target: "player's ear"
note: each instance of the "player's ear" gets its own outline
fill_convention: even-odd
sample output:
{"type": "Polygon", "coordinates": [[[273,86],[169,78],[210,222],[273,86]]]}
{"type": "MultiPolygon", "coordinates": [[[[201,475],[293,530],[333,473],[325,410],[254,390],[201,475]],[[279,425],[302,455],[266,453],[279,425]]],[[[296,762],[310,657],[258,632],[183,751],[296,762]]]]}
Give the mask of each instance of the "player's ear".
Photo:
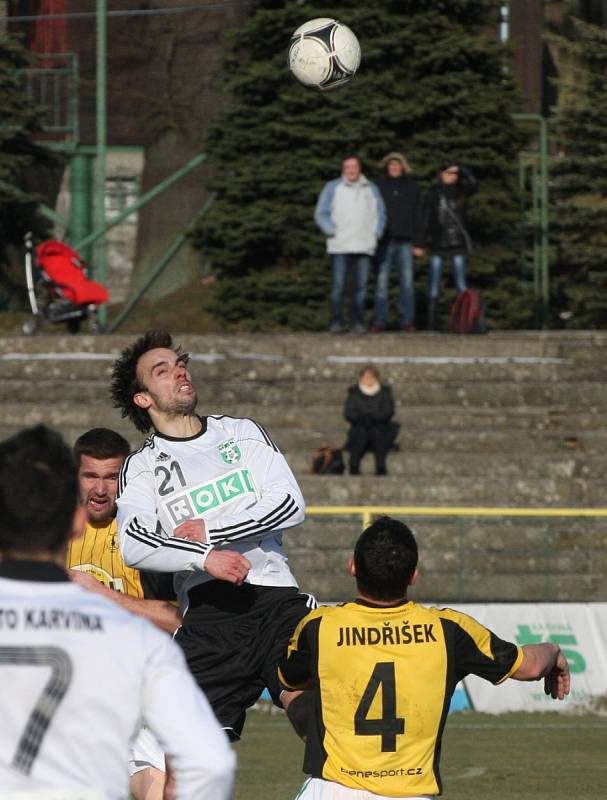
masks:
{"type": "Polygon", "coordinates": [[[419,568],[416,568],[409,581],[409,585],[412,586],[415,584],[418,578],[420,573],[419,568]]]}
{"type": "Polygon", "coordinates": [[[352,578],[356,577],[356,573],[354,559],[353,557],[350,557],[348,561],[347,570],[348,568],[348,573],[352,578]]]}
{"type": "Polygon", "coordinates": [[[147,392],[137,392],[133,397],[133,402],[140,408],[148,410],[151,405],[152,401],[147,392]]]}
{"type": "Polygon", "coordinates": [[[71,532],[70,539],[77,539],[83,536],[85,531],[87,520],[87,515],[85,506],[83,504],[79,504],[74,513],[71,532]]]}

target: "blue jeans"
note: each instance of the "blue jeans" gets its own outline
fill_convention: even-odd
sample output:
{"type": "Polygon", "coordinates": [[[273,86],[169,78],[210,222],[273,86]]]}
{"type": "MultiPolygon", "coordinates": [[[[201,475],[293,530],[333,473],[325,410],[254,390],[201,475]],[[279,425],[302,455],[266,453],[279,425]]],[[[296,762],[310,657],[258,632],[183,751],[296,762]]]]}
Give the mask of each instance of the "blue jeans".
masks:
{"type": "Polygon", "coordinates": [[[368,254],[347,253],[330,255],[332,275],[332,283],[330,297],[331,324],[341,323],[341,312],[347,276],[351,274],[353,283],[352,287],[351,322],[354,325],[358,324],[362,325],[364,316],[367,285],[371,259],[368,254]]]}
{"type": "Polygon", "coordinates": [[[374,323],[386,327],[388,319],[388,303],[390,271],[393,263],[397,266],[399,281],[398,315],[401,326],[413,323],[415,315],[415,300],[413,276],[413,262],[412,245],[407,242],[389,240],[381,245],[377,255],[378,269],[375,300],[374,323]]]}
{"type": "MultiPolygon", "coordinates": [[[[440,293],[441,277],[443,262],[443,256],[435,254],[430,256],[429,269],[429,296],[433,299],[437,299],[440,293]]],[[[457,290],[460,293],[466,290],[466,269],[467,259],[466,255],[460,254],[455,254],[451,256],[453,268],[454,283],[457,290]]]]}

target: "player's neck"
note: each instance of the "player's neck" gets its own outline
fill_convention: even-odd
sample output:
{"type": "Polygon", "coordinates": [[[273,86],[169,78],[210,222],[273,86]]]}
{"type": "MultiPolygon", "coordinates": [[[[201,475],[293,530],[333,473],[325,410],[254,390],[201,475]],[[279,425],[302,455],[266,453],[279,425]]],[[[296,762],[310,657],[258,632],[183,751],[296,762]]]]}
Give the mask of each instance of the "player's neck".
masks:
{"type": "Polygon", "coordinates": [[[202,428],[202,424],[200,418],[195,414],[174,416],[162,415],[154,415],[153,420],[155,429],[162,435],[174,438],[183,439],[194,437],[199,434],[202,428]]]}
{"type": "Polygon", "coordinates": [[[408,599],[406,595],[402,598],[391,600],[379,600],[375,598],[369,597],[359,592],[357,594],[357,600],[373,605],[383,607],[391,607],[403,605],[407,603],[408,599]]]}

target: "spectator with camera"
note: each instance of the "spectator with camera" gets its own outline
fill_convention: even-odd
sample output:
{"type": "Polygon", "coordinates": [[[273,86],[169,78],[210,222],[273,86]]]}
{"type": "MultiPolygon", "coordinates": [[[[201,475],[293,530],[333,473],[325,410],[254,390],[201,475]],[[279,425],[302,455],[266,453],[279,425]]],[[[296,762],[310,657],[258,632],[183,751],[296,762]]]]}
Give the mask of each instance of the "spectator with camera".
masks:
{"type": "Polygon", "coordinates": [[[437,183],[429,190],[424,207],[424,236],[426,245],[430,252],[428,298],[428,313],[427,326],[429,330],[436,330],[436,307],[440,293],[443,262],[450,259],[453,267],[453,280],[458,293],[464,292],[467,287],[466,275],[467,267],[467,260],[472,248],[470,236],[465,226],[464,216],[469,197],[478,190],[478,183],[470,168],[451,162],[444,162],[439,169],[437,183]]]}

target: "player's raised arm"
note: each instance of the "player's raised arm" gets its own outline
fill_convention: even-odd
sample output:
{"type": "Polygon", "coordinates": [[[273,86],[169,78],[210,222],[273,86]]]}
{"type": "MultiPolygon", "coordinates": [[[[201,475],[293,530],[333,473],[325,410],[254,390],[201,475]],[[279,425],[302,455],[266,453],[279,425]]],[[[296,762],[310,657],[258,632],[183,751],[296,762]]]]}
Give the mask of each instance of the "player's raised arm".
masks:
{"type": "Polygon", "coordinates": [[[241,419],[238,423],[235,443],[242,453],[242,462],[246,466],[258,500],[247,507],[231,513],[227,510],[218,518],[213,519],[206,527],[208,541],[215,545],[225,545],[249,539],[260,539],[267,535],[301,524],[305,518],[305,503],[299,486],[286,460],[264,429],[253,420],[241,419]]]}

